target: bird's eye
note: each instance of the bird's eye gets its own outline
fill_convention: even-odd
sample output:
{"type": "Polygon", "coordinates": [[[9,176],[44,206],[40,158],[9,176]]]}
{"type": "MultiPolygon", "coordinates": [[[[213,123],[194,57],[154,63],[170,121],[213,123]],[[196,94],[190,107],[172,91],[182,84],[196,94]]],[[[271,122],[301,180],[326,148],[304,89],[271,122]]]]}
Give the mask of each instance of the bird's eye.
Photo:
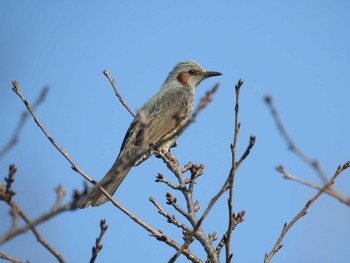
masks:
{"type": "Polygon", "coordinates": [[[198,74],[198,72],[194,70],[189,70],[188,72],[189,74],[194,75],[198,74]]]}

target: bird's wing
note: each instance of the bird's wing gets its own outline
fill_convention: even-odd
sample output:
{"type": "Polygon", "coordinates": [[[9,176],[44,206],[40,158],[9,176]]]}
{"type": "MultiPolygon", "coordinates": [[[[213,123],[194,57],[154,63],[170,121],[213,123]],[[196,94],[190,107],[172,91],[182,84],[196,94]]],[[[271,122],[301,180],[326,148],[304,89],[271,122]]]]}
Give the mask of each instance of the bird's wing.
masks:
{"type": "Polygon", "coordinates": [[[155,113],[147,117],[149,122],[147,126],[139,131],[136,138],[136,142],[142,143],[142,140],[146,139],[148,143],[156,145],[164,139],[168,135],[173,133],[177,133],[176,131],[182,123],[188,116],[192,108],[188,105],[189,103],[189,98],[184,97],[184,93],[180,94],[172,94],[172,96],[168,96],[168,100],[164,103],[162,108],[158,108],[155,113]],[[181,99],[182,96],[185,99],[181,99]]]}
{"type": "Polygon", "coordinates": [[[121,152],[124,147],[124,146],[128,144],[129,140],[132,138],[132,134],[136,131],[136,133],[138,129],[137,125],[138,127],[138,120],[139,119],[135,118],[130,125],[125,135],[120,149],[121,152]]]}

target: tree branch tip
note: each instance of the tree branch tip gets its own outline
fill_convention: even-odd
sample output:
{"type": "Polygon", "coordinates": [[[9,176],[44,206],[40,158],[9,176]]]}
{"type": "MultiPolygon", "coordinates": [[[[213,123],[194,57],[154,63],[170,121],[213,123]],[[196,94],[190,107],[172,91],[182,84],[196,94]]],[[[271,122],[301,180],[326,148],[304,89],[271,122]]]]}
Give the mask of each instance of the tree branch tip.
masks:
{"type": "Polygon", "coordinates": [[[233,254],[232,252],[229,256],[229,261],[227,262],[231,262],[233,255],[233,254]]]}
{"type": "Polygon", "coordinates": [[[18,82],[15,80],[13,80],[12,83],[12,89],[17,95],[20,94],[19,87],[18,86],[18,82]]]}
{"type": "Polygon", "coordinates": [[[267,96],[263,96],[265,97],[263,98],[266,103],[270,105],[271,103],[272,105],[272,97],[269,95],[265,95],[267,96]]]}
{"type": "Polygon", "coordinates": [[[109,74],[108,70],[105,69],[104,68],[103,73],[107,78],[109,75],[109,74]]]}
{"type": "Polygon", "coordinates": [[[238,213],[236,217],[239,217],[243,218],[246,213],[246,210],[242,210],[239,212],[238,213]]]}
{"type": "Polygon", "coordinates": [[[281,165],[276,166],[275,168],[278,172],[283,173],[284,169],[285,168],[281,165]]]}
{"type": "Polygon", "coordinates": [[[239,88],[243,85],[244,81],[241,79],[240,78],[235,86],[236,91],[237,89],[241,89],[239,88]]]}
{"type": "Polygon", "coordinates": [[[255,144],[256,140],[256,136],[255,135],[251,135],[250,138],[250,144],[255,144]]]}

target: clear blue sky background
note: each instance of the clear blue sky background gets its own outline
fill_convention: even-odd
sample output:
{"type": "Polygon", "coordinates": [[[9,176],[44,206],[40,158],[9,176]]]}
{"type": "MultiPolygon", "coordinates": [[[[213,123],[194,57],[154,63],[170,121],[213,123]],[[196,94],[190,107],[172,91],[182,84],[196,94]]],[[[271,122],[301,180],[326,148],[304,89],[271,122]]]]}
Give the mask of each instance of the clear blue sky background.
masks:
{"type": "MultiPolygon", "coordinates": [[[[221,85],[212,102],[182,136],[173,152],[183,165],[188,161],[205,164],[205,175],[198,180],[195,197],[200,201],[201,213],[222,184],[229,172],[231,156],[229,146],[233,139],[234,85],[240,77],[245,81],[241,94],[241,131],[239,139],[239,153],[243,152],[251,134],[256,135],[257,141],[254,149],[237,174],[234,198],[234,211],[247,210],[245,221],[234,231],[232,242],[235,262],[262,262],[266,251],[272,248],[285,222],[290,221],[316,191],[283,179],[273,168],[281,163],[294,175],[320,184],[313,170],[306,166],[288,150],[277,130],[263,99],[265,95],[272,95],[286,126],[296,143],[310,156],[318,160],[327,174],[332,175],[338,165],[349,160],[350,34],[350,1],[329,1],[131,1],[124,3],[113,1],[11,1],[1,2],[0,13],[0,146],[4,145],[11,136],[25,106],[11,90],[11,81],[16,79],[28,100],[33,101],[44,85],[49,85],[50,89],[47,99],[36,113],[51,134],[68,152],[84,171],[97,180],[103,176],[115,159],[131,117],[116,99],[112,90],[102,71],[107,68],[114,78],[121,93],[134,111],[157,91],[168,73],[177,62],[190,59],[197,61],[207,69],[223,72],[223,76],[204,81],[197,90],[197,100],[218,81],[221,85]]],[[[107,204],[101,207],[65,213],[38,227],[44,238],[60,251],[68,262],[87,262],[99,230],[99,220],[106,217],[109,229],[103,240],[104,247],[98,257],[98,262],[166,262],[175,250],[149,237],[148,233],[111,205],[107,204]]],[[[7,175],[9,163],[15,163],[18,168],[14,188],[18,193],[14,199],[32,219],[48,210],[55,200],[54,188],[61,184],[69,194],[75,189],[82,189],[83,178],[71,170],[70,166],[30,119],[21,134],[19,144],[0,160],[0,173],[2,178],[7,175]]],[[[284,246],[276,256],[274,262],[350,262],[350,209],[330,196],[322,196],[310,209],[308,214],[293,227],[284,240],[284,246]]],[[[149,195],[156,198],[168,212],[173,212],[165,203],[164,193],[170,190],[154,181],[157,172],[163,172],[168,179],[175,179],[161,161],[154,157],[132,170],[115,195],[116,199],[150,225],[182,243],[177,229],[165,222],[148,200],[149,195]]],[[[52,256],[37,243],[31,232],[0,247],[7,253],[32,262],[55,262],[52,256]]],[[[219,238],[227,226],[226,196],[217,205],[202,227],[207,233],[217,231],[219,238]]],[[[348,197],[350,182],[348,171],[336,181],[335,187],[348,197]]],[[[1,234],[10,226],[7,208],[3,203],[0,208],[1,234]]],[[[204,259],[202,249],[194,243],[192,252],[204,259]]],[[[187,261],[182,257],[179,262],[187,261]]]]}

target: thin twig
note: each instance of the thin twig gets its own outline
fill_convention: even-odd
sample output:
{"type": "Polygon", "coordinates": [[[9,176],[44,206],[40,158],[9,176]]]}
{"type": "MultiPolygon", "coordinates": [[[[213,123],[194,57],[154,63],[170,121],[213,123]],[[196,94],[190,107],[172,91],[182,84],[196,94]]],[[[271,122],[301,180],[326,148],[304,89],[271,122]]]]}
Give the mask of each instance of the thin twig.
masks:
{"type": "MultiPolygon", "coordinates": [[[[28,111],[24,111],[11,138],[5,146],[1,149],[0,150],[0,158],[4,156],[10,149],[16,145],[19,140],[19,136],[29,116],[29,115],[28,111]]],[[[44,87],[40,92],[40,93],[36,100],[35,100],[32,105],[33,110],[35,110],[45,99],[46,95],[48,91],[48,87],[44,87]]]]}
{"type": "Polygon", "coordinates": [[[266,253],[265,256],[264,263],[268,263],[277,252],[283,245],[281,244],[283,239],[288,231],[289,231],[294,224],[306,214],[309,207],[333,184],[334,184],[335,180],[338,176],[341,173],[345,170],[350,167],[350,161],[349,161],[338,167],[331,179],[325,184],[325,186],[320,189],[313,198],[308,201],[298,214],[294,217],[290,223],[285,223],[283,227],[282,231],[279,237],[274,246],[270,252],[271,253],[266,253]]]}
{"type": "MultiPolygon", "coordinates": [[[[67,211],[74,210],[75,208],[76,201],[80,198],[82,194],[81,194],[76,191],[74,191],[73,198],[72,200],[64,205],[61,205],[61,199],[63,198],[62,193],[64,192],[63,188],[58,187],[56,190],[57,195],[57,199],[53,207],[47,212],[41,215],[37,218],[36,219],[31,221],[32,226],[36,226],[63,212],[67,211]],[[63,190],[58,190],[58,189],[62,189],[63,190]]],[[[21,227],[17,228],[16,229],[16,224],[13,224],[13,225],[9,231],[2,236],[0,238],[0,245],[6,242],[16,236],[22,234],[26,232],[30,229],[30,225],[27,224],[21,227]]],[[[15,209],[11,209],[11,215],[13,219],[13,221],[17,221],[13,218],[17,218],[18,215],[15,209]]]]}
{"type": "MultiPolygon", "coordinates": [[[[189,192],[185,184],[185,179],[182,174],[182,170],[179,166],[177,162],[174,162],[175,158],[169,151],[166,155],[163,151],[156,151],[157,155],[166,163],[168,168],[172,171],[178,180],[181,187],[177,190],[181,191],[185,199],[187,207],[187,213],[183,214],[191,224],[193,229],[190,233],[186,233],[186,240],[181,249],[177,250],[176,254],[168,262],[174,262],[179,255],[185,251],[186,251],[189,245],[192,241],[194,237],[200,242],[207,254],[211,262],[214,263],[220,262],[218,260],[218,256],[212,246],[211,241],[204,233],[200,226],[201,225],[197,219],[195,213],[198,209],[197,210],[198,205],[193,202],[192,196],[192,192],[189,192]]],[[[173,203],[177,203],[174,201],[170,201],[174,199],[168,192],[167,195],[167,201],[175,207],[173,203]]]]}
{"type": "MultiPolygon", "coordinates": [[[[231,173],[229,176],[228,184],[227,185],[229,190],[228,207],[229,220],[228,221],[228,227],[226,233],[225,243],[226,253],[225,252],[226,258],[227,263],[231,262],[232,257],[230,241],[231,241],[231,236],[233,228],[233,191],[234,181],[236,169],[236,164],[237,144],[238,136],[240,128],[239,115],[239,101],[240,89],[243,84],[243,81],[241,81],[241,78],[235,86],[235,96],[236,100],[235,107],[235,116],[234,135],[233,144],[231,144],[231,153],[232,157],[231,168],[231,173]]],[[[253,145],[247,148],[248,155],[250,150],[253,145]]],[[[246,157],[242,156],[242,160],[246,157]]]]}
{"type": "MultiPolygon", "coordinates": [[[[189,220],[190,220],[189,215],[190,217],[189,213],[182,209],[177,203],[177,199],[174,197],[168,192],[167,191],[166,196],[167,202],[165,202],[169,205],[170,205],[178,212],[182,215],[189,220]]],[[[179,188],[178,190],[180,190],[179,188]]]]}
{"type": "Polygon", "coordinates": [[[273,103],[272,98],[271,96],[266,96],[264,99],[270,110],[272,117],[273,117],[278,129],[283,137],[287,143],[290,150],[293,152],[306,163],[311,166],[316,170],[318,175],[324,184],[326,184],[328,180],[325,174],[319,165],[317,161],[315,161],[310,158],[299,149],[293,141],[285,128],[279,115],[273,103]]]}
{"type": "MultiPolygon", "coordinates": [[[[238,162],[234,167],[232,167],[230,172],[226,180],[223,185],[219,191],[210,201],[206,209],[200,218],[197,222],[189,236],[189,239],[182,245],[180,250],[178,250],[176,254],[172,256],[168,262],[171,263],[175,262],[175,261],[182,252],[182,251],[188,247],[192,238],[198,230],[206,217],[217,201],[221,196],[228,188],[227,189],[228,184],[231,179],[232,176],[234,176],[234,172],[233,170],[237,169],[239,166],[238,162]]],[[[251,149],[253,147],[249,144],[247,148],[251,149]]],[[[248,156],[249,152],[250,151],[246,150],[247,154],[248,156]]],[[[250,138],[250,142],[253,141],[250,138]]]]}
{"type": "Polygon", "coordinates": [[[56,194],[57,194],[57,198],[55,203],[51,210],[56,211],[61,205],[63,199],[66,193],[62,186],[59,185],[55,190],[56,194]]]}
{"type": "Polygon", "coordinates": [[[107,78],[112,86],[114,90],[115,94],[119,100],[122,104],[133,117],[137,116],[135,114],[130,108],[127,104],[125,100],[122,97],[116,88],[115,84],[115,80],[110,77],[108,70],[103,70],[103,73],[107,78]]]}
{"type": "MultiPolygon", "coordinates": [[[[264,99],[268,106],[274,119],[277,126],[282,136],[286,141],[288,145],[290,150],[294,153],[307,164],[311,166],[315,170],[318,177],[322,180],[323,184],[326,184],[328,180],[324,172],[321,168],[318,162],[311,159],[305,154],[296,146],[287,132],[272,101],[272,97],[266,96],[264,99]]],[[[350,205],[350,199],[345,197],[340,193],[331,187],[326,191],[326,192],[337,199],[341,202],[347,205],[350,205]]],[[[296,177],[288,178],[288,176],[284,176],[285,179],[290,179],[316,189],[320,189],[322,188],[311,183],[305,183],[308,182],[296,177]]]]}
{"type": "MultiPolygon", "coordinates": [[[[83,176],[85,179],[94,184],[97,182],[91,178],[81,170],[79,166],[75,163],[64,149],[56,143],[56,142],[49,134],[34,113],[31,106],[27,101],[22,94],[17,81],[13,81],[13,89],[15,93],[19,96],[24,103],[36,123],[45,135],[53,145],[65,158],[72,166],[72,169],[83,176]]],[[[157,231],[150,226],[145,223],[125,208],[118,202],[114,199],[112,197],[104,188],[98,185],[99,189],[113,204],[115,206],[135,222],[144,228],[154,236],[161,236],[161,233],[157,231]]]]}
{"type": "MultiPolygon", "coordinates": [[[[72,166],[72,169],[83,176],[85,179],[94,184],[97,182],[91,178],[81,170],[77,164],[72,160],[64,149],[56,143],[56,142],[48,133],[44,127],[34,113],[31,106],[22,94],[17,81],[13,81],[13,91],[18,95],[25,105],[36,123],[45,135],[53,145],[65,158],[72,166]]],[[[154,236],[155,238],[164,242],[179,251],[180,246],[174,241],[165,236],[162,232],[154,229],[150,226],[145,223],[125,208],[109,195],[107,191],[98,184],[99,189],[112,203],[115,206],[135,222],[141,226],[149,232],[151,236],[154,236]]],[[[190,260],[197,263],[202,262],[192,255],[187,249],[183,249],[182,254],[186,256],[190,260]]],[[[184,124],[184,127],[186,127],[195,119],[191,119],[184,124]]],[[[202,108],[207,104],[203,103],[200,108],[202,108]]],[[[170,139],[168,138],[164,138],[164,141],[170,139]]],[[[163,141],[159,142],[162,143],[163,141]]]]}
{"type": "Polygon", "coordinates": [[[30,228],[37,239],[37,241],[45,247],[59,262],[64,263],[65,261],[58,251],[53,248],[47,241],[45,241],[38,231],[36,229],[30,220],[26,215],[13,200],[12,197],[14,194],[14,192],[11,187],[13,182],[14,182],[14,177],[16,170],[15,166],[14,165],[10,165],[10,169],[8,178],[5,178],[6,182],[6,189],[0,189],[0,200],[4,201],[10,206],[12,213],[17,214],[24,220],[26,224],[30,226],[30,228]]]}
{"type": "MultiPolygon", "coordinates": [[[[232,230],[234,230],[238,224],[244,221],[244,216],[246,211],[244,209],[237,214],[237,217],[234,213],[233,215],[233,219],[232,230]]],[[[217,253],[220,253],[221,250],[224,245],[225,245],[227,237],[227,232],[222,238],[216,248],[217,253]]]]}
{"type": "MultiPolygon", "coordinates": [[[[275,169],[279,172],[283,174],[285,179],[288,179],[305,185],[315,189],[320,190],[322,187],[305,180],[303,180],[294,176],[289,172],[282,166],[279,166],[275,169]]],[[[343,203],[350,206],[350,199],[345,197],[338,192],[336,191],[332,188],[327,188],[329,189],[325,189],[325,193],[326,193],[334,197],[343,203]]]]}
{"type": "MultiPolygon", "coordinates": [[[[60,207],[55,210],[51,210],[48,212],[40,216],[36,219],[31,222],[31,225],[34,226],[38,225],[43,222],[44,222],[53,217],[63,212],[68,211],[75,209],[74,206],[76,202],[76,200],[74,200],[60,207]]],[[[0,245],[17,236],[26,232],[30,229],[30,225],[27,224],[19,228],[12,229],[6,233],[1,237],[0,238],[0,245]]]]}
{"type": "Polygon", "coordinates": [[[102,250],[103,246],[101,243],[103,235],[104,235],[108,228],[108,225],[106,225],[106,220],[104,219],[100,221],[100,233],[98,238],[96,238],[95,245],[92,249],[92,255],[90,261],[90,263],[94,263],[97,257],[98,253],[102,250]]]}
{"type": "MultiPolygon", "coordinates": [[[[17,81],[13,81],[13,90],[21,99],[24,103],[36,123],[45,135],[53,145],[65,158],[72,166],[72,169],[84,177],[85,179],[94,184],[97,182],[91,178],[84,172],[80,168],[71,158],[65,150],[60,146],[56,142],[49,134],[34,113],[31,106],[22,94],[17,81]]],[[[112,197],[104,188],[98,185],[99,189],[113,204],[115,206],[128,216],[134,221],[138,224],[145,228],[146,230],[155,235],[159,235],[159,233],[151,227],[142,221],[137,217],[125,208],[118,202],[114,199],[112,197]]]]}
{"type": "Polygon", "coordinates": [[[173,224],[178,227],[186,231],[190,232],[191,230],[190,228],[183,224],[177,221],[176,217],[174,215],[172,216],[167,213],[158,203],[154,198],[150,197],[149,199],[151,203],[155,205],[155,206],[158,210],[158,213],[162,215],[166,218],[168,222],[173,224]]]}
{"type": "Polygon", "coordinates": [[[181,187],[178,185],[176,185],[169,181],[163,178],[165,177],[160,173],[158,173],[158,176],[157,174],[155,182],[160,182],[164,183],[171,188],[175,190],[177,190],[181,187]]]}
{"type": "MultiPolygon", "coordinates": [[[[24,220],[27,225],[29,225],[31,230],[35,236],[38,242],[44,246],[59,262],[64,263],[65,263],[65,261],[60,253],[49,244],[40,234],[32,224],[32,223],[30,220],[18,206],[14,204],[11,204],[17,207],[16,208],[16,209],[21,218],[24,220]]],[[[10,202],[13,203],[13,201],[10,202]]]]}
{"type": "Polygon", "coordinates": [[[23,262],[18,259],[9,255],[6,253],[0,250],[0,258],[3,259],[7,260],[13,263],[21,263],[23,262]]]}

